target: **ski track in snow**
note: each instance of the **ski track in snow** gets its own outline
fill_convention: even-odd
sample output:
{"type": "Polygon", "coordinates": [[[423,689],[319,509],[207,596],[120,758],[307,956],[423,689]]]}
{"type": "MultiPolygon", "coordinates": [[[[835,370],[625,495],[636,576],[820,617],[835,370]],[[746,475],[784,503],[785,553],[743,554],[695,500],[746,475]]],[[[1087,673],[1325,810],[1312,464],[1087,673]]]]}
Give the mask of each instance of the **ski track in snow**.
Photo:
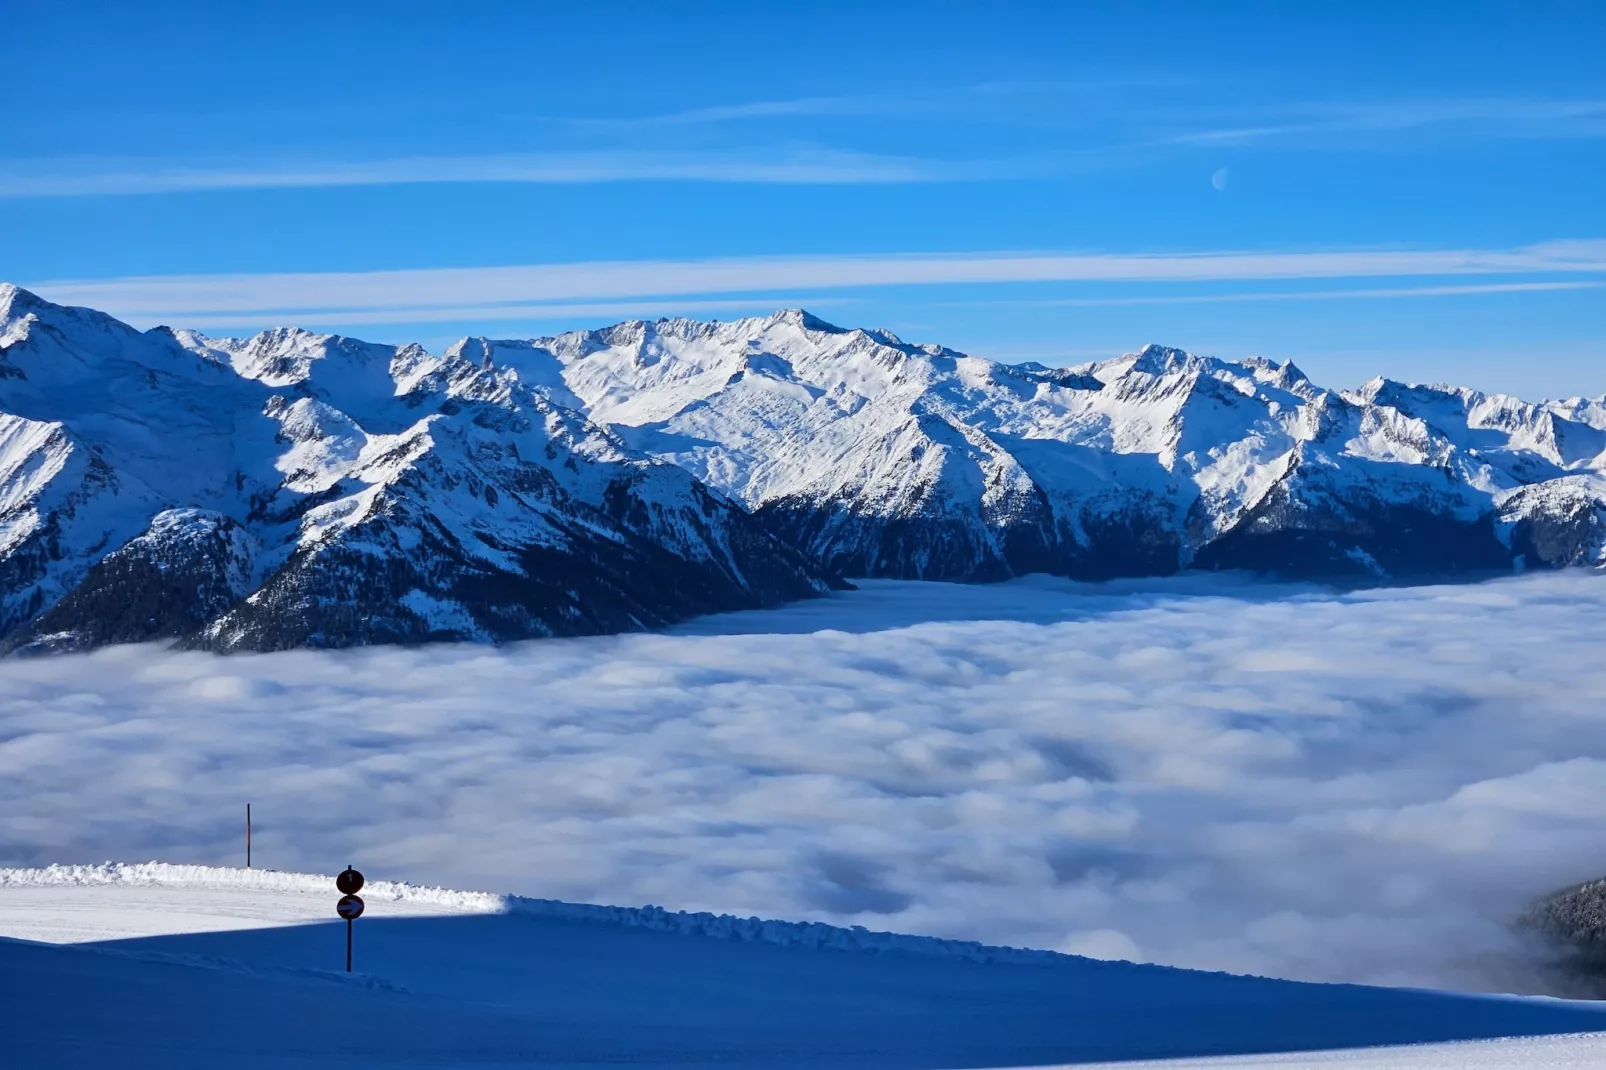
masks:
{"type": "Polygon", "coordinates": [[[75,657],[0,662],[0,863],[23,866],[132,857],[215,864],[241,861],[243,803],[256,804],[258,865],[330,872],[352,861],[375,877],[501,889],[532,897],[774,917],[1284,977],[1513,991],[1543,991],[1507,922],[1534,896],[1601,873],[1606,841],[1597,806],[1606,784],[1606,673],[1597,654],[1606,623],[1606,580],[1567,572],[1465,586],[1337,593],[1204,578],[1091,586],[1039,579],[989,587],[889,583],[784,610],[703,619],[675,633],[521,644],[225,657],[126,646],[75,657]]]}

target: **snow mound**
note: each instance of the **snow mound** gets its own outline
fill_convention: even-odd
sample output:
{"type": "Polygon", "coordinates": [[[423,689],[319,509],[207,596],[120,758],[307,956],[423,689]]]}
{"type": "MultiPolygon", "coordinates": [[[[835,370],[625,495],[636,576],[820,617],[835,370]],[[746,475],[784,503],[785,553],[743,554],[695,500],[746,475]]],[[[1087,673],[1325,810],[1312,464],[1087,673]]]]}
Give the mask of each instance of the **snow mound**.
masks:
{"type": "MultiPolygon", "coordinates": [[[[429,908],[431,913],[513,914],[724,940],[876,954],[891,953],[986,962],[1049,962],[1076,958],[1050,951],[992,946],[976,942],[873,931],[860,927],[846,928],[813,922],[794,922],[700,912],[671,911],[657,906],[627,907],[570,903],[561,901],[415,885],[405,882],[372,880],[360,892],[366,903],[429,908]]],[[[96,865],[54,865],[43,868],[0,868],[0,935],[6,931],[5,891],[18,889],[145,888],[199,891],[271,893],[318,897],[316,917],[324,917],[334,884],[333,875],[153,862],[138,863],[108,862],[96,865]]]]}
{"type": "MultiPolygon", "coordinates": [[[[141,863],[106,862],[98,865],[54,865],[43,868],[0,868],[0,890],[19,888],[126,886],[139,887],[178,887],[209,890],[247,889],[257,891],[330,894],[334,886],[334,875],[285,872],[263,869],[174,864],[153,861],[141,863]]],[[[366,883],[361,894],[365,900],[443,907],[467,913],[498,913],[507,909],[505,896],[432,887],[422,887],[403,882],[377,880],[366,883]]]]}

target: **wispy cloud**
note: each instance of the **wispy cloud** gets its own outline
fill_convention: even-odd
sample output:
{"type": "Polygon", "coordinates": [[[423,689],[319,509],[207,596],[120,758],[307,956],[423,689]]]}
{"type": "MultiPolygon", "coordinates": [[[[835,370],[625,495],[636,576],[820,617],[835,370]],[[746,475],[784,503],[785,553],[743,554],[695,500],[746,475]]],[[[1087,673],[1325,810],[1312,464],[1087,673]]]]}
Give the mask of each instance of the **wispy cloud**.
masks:
{"type": "Polygon", "coordinates": [[[1382,134],[1424,130],[1437,127],[1483,137],[1522,138],[1606,137],[1606,100],[1557,100],[1483,99],[1479,100],[1414,100],[1301,105],[1260,112],[1261,121],[1229,123],[1162,137],[1161,143],[1193,146],[1238,145],[1293,138],[1317,139],[1323,135],[1382,134]]]}
{"type": "Polygon", "coordinates": [[[576,127],[611,130],[708,125],[811,116],[861,114],[880,114],[905,107],[903,101],[884,97],[819,96],[805,98],[759,101],[685,109],[673,112],[640,116],[571,118],[560,121],[576,127]]]}
{"type": "Polygon", "coordinates": [[[1190,86],[1190,98],[1132,100],[1129,93],[1111,94],[1114,89],[1148,88],[1176,93],[1177,83],[1143,80],[1125,83],[1002,82],[959,86],[916,94],[822,96],[705,107],[655,115],[561,120],[576,127],[598,130],[634,130],[825,117],[892,117],[948,123],[1009,123],[1048,129],[1083,128],[1088,140],[1077,148],[1082,153],[1124,153],[1160,145],[1208,147],[1299,138],[1318,142],[1323,135],[1382,135],[1435,129],[1481,139],[1606,137],[1606,99],[1486,98],[1295,102],[1249,109],[1200,103],[1201,86],[1190,86]],[[1067,115],[1067,97],[1075,98],[1075,109],[1067,115]],[[1153,136],[1155,128],[1172,131],[1153,136]]]}
{"type": "Polygon", "coordinates": [[[927,119],[935,122],[1037,120],[1053,115],[1062,121],[1067,100],[1087,101],[1100,100],[1138,88],[1174,88],[1179,84],[1175,77],[1143,77],[1128,72],[1118,76],[1081,81],[1053,80],[999,81],[904,88],[898,91],[762,100],[684,109],[665,113],[635,116],[563,118],[555,121],[590,129],[639,129],[714,125],[827,116],[927,119]]]}
{"type": "Polygon", "coordinates": [[[616,146],[600,148],[559,147],[543,152],[402,156],[368,159],[293,158],[240,160],[104,159],[14,160],[0,168],[0,198],[119,196],[238,190],[465,183],[585,184],[619,182],[692,182],[811,185],[889,184],[1034,179],[1099,169],[1150,165],[1157,149],[1205,149],[1282,141],[1321,145],[1324,140],[1442,128],[1479,136],[1546,138],[1606,136],[1606,100],[1485,100],[1299,104],[1255,111],[1121,103],[1105,99],[1081,102],[1068,120],[1062,99],[1067,86],[965,86],[944,94],[900,97],[827,96],[718,105],[645,116],[547,119],[576,134],[605,132],[616,146]],[[925,120],[951,127],[1014,123],[1040,129],[1028,148],[1007,157],[945,158],[943,153],[903,155],[827,147],[773,137],[768,146],[723,136],[723,146],[695,150],[618,147],[645,130],[851,116],[925,120]]]}
{"type": "Polygon", "coordinates": [[[954,86],[920,92],[806,97],[709,106],[653,115],[562,119],[561,123],[592,130],[635,130],[811,118],[860,116],[968,123],[1005,122],[1052,128],[1073,126],[1103,130],[1099,143],[1081,145],[1082,150],[1120,152],[1159,144],[1211,146],[1326,134],[1390,133],[1445,127],[1469,136],[1537,138],[1606,136],[1606,100],[1525,98],[1420,99],[1295,102],[1249,109],[1209,105],[1207,88],[1190,84],[1188,98],[1176,98],[1179,82],[1151,78],[1092,82],[996,82],[954,86]],[[1143,131],[1198,123],[1199,127],[1153,138],[1143,131]],[[1170,95],[1133,100],[1129,91],[1134,88],[1164,91],[1170,95]],[[1075,100],[1074,114],[1066,115],[1067,98],[1075,100]]]}
{"type": "MultiPolygon", "coordinates": [[[[616,319],[682,316],[711,313],[768,314],[778,306],[791,307],[804,303],[801,298],[771,297],[764,298],[718,299],[693,298],[673,301],[632,301],[544,304],[479,305],[450,307],[371,309],[342,309],[296,313],[296,325],[304,327],[332,326],[341,327],[364,324],[394,325],[424,323],[536,322],[591,317],[616,319]]],[[[263,324],[262,314],[208,314],[185,325],[203,328],[260,328],[263,324]]],[[[814,307],[833,307],[861,302],[861,297],[809,295],[808,304],[814,307]]]]}
{"type": "Polygon", "coordinates": [[[460,183],[516,183],[557,184],[683,181],[727,183],[816,185],[904,183],[976,180],[1019,172],[1020,164],[1007,161],[945,161],[814,148],[701,154],[612,151],[395,158],[378,160],[242,165],[195,163],[177,165],[155,161],[63,161],[36,163],[0,171],[0,198],[108,196],[253,189],[460,183]]]}
{"type": "Polygon", "coordinates": [[[950,305],[1060,307],[1113,307],[1133,305],[1204,304],[1273,301],[1310,301],[1411,298],[1567,291],[1606,288],[1606,281],[1552,281],[1548,282],[1516,282],[1485,284],[1325,290],[1295,290],[1197,294],[1142,295],[1081,298],[1009,299],[946,302],[950,305]]]}
{"type": "Polygon", "coordinates": [[[1219,282],[1351,278],[1606,274],[1606,241],[1584,240],[1490,250],[1381,250],[1119,254],[993,253],[934,255],[913,254],[594,262],[497,267],[421,269],[355,273],[307,273],[140,277],[38,283],[32,287],[49,299],[100,308],[132,319],[215,324],[223,313],[292,319],[310,312],[407,312],[414,322],[424,322],[423,310],[481,309],[503,305],[652,298],[850,291],[872,287],[1061,282],[1116,283],[1219,282]]]}

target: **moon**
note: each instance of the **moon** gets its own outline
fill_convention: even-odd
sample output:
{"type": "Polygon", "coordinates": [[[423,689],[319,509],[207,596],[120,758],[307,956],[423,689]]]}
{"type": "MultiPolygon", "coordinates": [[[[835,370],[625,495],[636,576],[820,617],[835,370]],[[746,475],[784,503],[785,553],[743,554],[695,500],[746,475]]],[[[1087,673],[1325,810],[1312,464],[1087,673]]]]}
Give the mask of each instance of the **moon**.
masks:
{"type": "Polygon", "coordinates": [[[1228,168],[1222,167],[1213,172],[1210,179],[1211,185],[1218,191],[1222,191],[1226,189],[1229,179],[1229,172],[1228,168]]]}

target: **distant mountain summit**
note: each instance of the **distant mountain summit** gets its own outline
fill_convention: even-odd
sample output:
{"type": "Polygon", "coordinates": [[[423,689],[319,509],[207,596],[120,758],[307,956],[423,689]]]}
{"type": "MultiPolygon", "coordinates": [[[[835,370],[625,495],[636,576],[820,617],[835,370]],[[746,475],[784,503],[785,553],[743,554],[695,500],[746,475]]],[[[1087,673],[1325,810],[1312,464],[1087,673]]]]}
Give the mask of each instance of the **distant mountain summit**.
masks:
{"type": "Polygon", "coordinates": [[[1351,393],[1319,388],[1290,363],[1215,360],[1160,346],[1073,369],[1006,365],[873,330],[842,330],[797,309],[724,324],[662,319],[521,342],[467,338],[441,354],[283,328],[236,340],[159,327],[143,333],[98,312],[56,306],[14,286],[0,285],[0,648],[42,651],[162,638],[216,650],[572,635],[654,627],[698,613],[768,605],[825,592],[842,576],[987,581],[1038,571],[1084,578],[1170,573],[1183,568],[1243,568],[1289,577],[1396,580],[1599,563],[1606,540],[1606,400],[1530,403],[1460,388],[1409,386],[1380,378],[1351,393]]]}

